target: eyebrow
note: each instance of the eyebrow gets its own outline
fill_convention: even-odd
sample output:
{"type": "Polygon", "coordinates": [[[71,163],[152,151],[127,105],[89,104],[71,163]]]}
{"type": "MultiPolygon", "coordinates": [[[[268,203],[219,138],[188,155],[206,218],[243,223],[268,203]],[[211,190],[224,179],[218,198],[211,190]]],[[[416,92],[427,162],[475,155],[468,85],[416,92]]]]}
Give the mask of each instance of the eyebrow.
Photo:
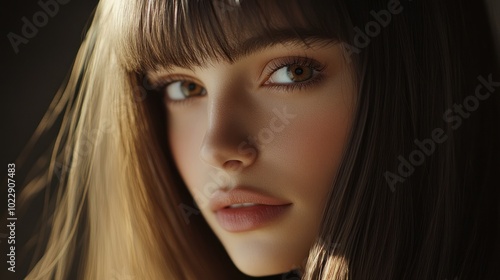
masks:
{"type": "Polygon", "coordinates": [[[336,38],[334,38],[306,29],[273,29],[268,31],[265,35],[259,35],[251,37],[238,44],[232,52],[232,56],[234,60],[247,56],[264,49],[279,44],[289,44],[294,46],[311,48],[311,44],[315,44],[319,43],[325,45],[338,43],[340,41],[336,38]]]}

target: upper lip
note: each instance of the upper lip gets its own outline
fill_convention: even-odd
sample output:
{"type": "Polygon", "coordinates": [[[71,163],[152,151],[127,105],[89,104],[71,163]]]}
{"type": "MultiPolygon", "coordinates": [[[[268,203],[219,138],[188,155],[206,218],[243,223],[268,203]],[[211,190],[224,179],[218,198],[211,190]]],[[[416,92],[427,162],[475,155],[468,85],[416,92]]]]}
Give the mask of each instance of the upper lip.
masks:
{"type": "Polygon", "coordinates": [[[265,205],[272,205],[274,206],[291,204],[290,202],[270,196],[261,192],[253,190],[249,188],[245,187],[237,187],[226,192],[221,190],[217,190],[211,197],[209,201],[209,206],[211,210],[215,212],[219,210],[230,206],[234,204],[251,203],[265,205]]]}

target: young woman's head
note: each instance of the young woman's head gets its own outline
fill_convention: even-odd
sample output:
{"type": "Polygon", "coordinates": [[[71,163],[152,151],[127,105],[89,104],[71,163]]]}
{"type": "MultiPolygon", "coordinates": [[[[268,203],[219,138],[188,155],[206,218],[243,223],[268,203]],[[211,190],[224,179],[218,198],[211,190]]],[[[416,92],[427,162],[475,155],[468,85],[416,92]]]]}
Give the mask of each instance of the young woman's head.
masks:
{"type": "MultiPolygon", "coordinates": [[[[492,198],[493,168],[498,168],[497,132],[484,123],[493,123],[498,75],[485,55],[493,53],[488,47],[468,60],[466,53],[479,48],[462,33],[468,27],[464,12],[465,6],[451,7],[431,1],[268,1],[223,0],[211,1],[125,1],[101,0],[77,59],[71,77],[53,108],[67,107],[53,159],[71,167],[61,178],[51,235],[45,252],[27,279],[51,276],[61,277],[74,272],[78,262],[85,279],[110,279],[131,276],[140,279],[236,279],[254,276],[290,277],[293,269],[305,279],[450,279],[484,275],[480,261],[493,259],[496,226],[487,227],[487,221],[495,221],[495,202],[492,198]]],[[[35,185],[25,188],[25,195],[35,192],[35,185]]],[[[481,8],[469,12],[481,15],[481,8]]]]}

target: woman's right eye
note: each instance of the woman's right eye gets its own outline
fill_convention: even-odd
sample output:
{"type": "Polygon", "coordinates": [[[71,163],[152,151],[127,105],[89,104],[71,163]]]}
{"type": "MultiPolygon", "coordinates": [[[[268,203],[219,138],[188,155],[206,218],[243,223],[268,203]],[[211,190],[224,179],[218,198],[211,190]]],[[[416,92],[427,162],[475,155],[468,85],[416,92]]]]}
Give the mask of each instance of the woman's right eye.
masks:
{"type": "Polygon", "coordinates": [[[195,82],[189,81],[177,81],[170,83],[165,87],[164,92],[165,90],[165,95],[169,100],[174,101],[178,101],[193,97],[197,97],[201,96],[206,95],[206,89],[195,82]]]}

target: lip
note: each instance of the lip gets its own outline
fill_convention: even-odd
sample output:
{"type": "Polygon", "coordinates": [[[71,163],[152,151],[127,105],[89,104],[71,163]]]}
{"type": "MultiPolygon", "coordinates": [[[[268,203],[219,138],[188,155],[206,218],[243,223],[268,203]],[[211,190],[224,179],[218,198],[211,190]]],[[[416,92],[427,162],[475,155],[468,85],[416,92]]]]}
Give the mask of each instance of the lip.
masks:
{"type": "Polygon", "coordinates": [[[213,194],[209,202],[209,207],[215,214],[218,222],[221,227],[230,232],[239,232],[253,230],[264,226],[284,215],[290,207],[292,203],[243,187],[238,187],[227,192],[219,190],[213,194]],[[235,204],[242,204],[244,203],[252,203],[257,205],[234,208],[228,207],[235,204]]]}

